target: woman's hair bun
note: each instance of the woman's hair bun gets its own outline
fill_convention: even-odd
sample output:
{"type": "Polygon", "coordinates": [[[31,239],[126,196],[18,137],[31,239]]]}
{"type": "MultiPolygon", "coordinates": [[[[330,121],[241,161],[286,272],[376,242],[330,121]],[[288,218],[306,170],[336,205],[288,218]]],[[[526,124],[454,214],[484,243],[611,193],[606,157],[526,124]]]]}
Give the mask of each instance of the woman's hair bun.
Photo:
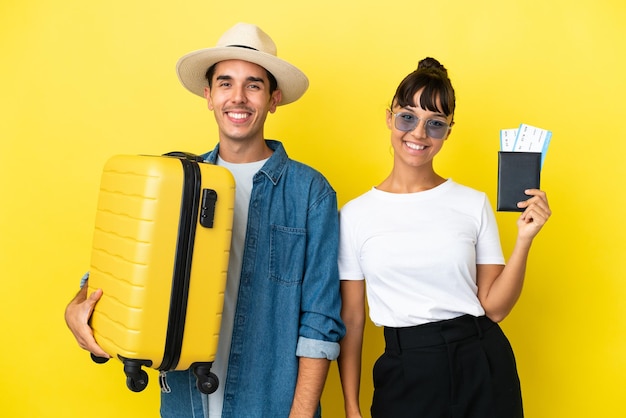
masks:
{"type": "Polygon", "coordinates": [[[445,67],[437,60],[431,57],[427,57],[419,61],[417,69],[419,70],[432,69],[438,70],[443,72],[443,73],[447,75],[447,71],[445,67]]]}

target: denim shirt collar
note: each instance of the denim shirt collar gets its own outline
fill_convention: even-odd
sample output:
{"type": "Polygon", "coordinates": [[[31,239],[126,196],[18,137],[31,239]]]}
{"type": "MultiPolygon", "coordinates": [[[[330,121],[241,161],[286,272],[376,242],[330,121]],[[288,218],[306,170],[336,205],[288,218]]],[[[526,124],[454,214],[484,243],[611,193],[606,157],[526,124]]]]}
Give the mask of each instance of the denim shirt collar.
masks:
{"type": "MultiPolygon", "coordinates": [[[[274,140],[265,140],[266,144],[273,152],[272,156],[268,160],[258,172],[267,176],[270,181],[275,185],[277,185],[286,168],[288,160],[288,156],[281,142],[274,140]]],[[[216,164],[219,151],[219,142],[213,150],[202,155],[205,161],[212,164],[216,164]]]]}

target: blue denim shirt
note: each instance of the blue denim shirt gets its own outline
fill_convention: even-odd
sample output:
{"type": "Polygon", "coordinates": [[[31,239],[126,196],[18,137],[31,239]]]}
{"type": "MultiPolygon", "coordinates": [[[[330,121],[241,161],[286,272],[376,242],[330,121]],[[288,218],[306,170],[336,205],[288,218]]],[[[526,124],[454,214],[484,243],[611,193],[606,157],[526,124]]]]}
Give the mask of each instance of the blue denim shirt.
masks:
{"type": "MultiPolygon", "coordinates": [[[[227,378],[224,397],[222,418],[287,417],[292,403],[298,371],[298,357],[323,358],[334,360],[339,356],[339,341],[346,331],[340,317],[340,299],[337,263],[338,239],[338,218],[336,194],[324,177],[312,168],[288,158],[283,146],[279,141],[266,141],[274,153],[254,177],[251,195],[240,285],[235,316],[227,378]]],[[[191,408],[199,412],[202,408],[201,396],[188,372],[169,372],[167,380],[172,392],[161,396],[161,411],[164,416],[192,416],[191,408]]],[[[208,162],[216,163],[219,145],[205,156],[208,162]]]]}

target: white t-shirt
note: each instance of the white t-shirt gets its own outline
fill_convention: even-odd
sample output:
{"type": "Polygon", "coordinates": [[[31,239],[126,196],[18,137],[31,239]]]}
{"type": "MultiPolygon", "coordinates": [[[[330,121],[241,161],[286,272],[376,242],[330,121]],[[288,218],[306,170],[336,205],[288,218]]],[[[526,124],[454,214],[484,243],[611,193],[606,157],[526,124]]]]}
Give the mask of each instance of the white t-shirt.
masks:
{"type": "Polygon", "coordinates": [[[339,273],[342,280],[365,280],[371,320],[378,326],[404,327],[453,318],[467,313],[476,316],[485,315],[477,297],[476,264],[504,264],[496,220],[487,196],[483,193],[448,180],[442,184],[430,190],[415,193],[399,194],[384,192],[375,188],[346,204],[341,210],[340,225],[339,273]]]}
{"type": "Polygon", "coordinates": [[[235,164],[227,162],[218,157],[217,165],[225,167],[233,174],[236,185],[232,235],[228,269],[221,326],[217,352],[211,371],[219,378],[219,384],[217,390],[209,396],[209,418],[218,418],[222,417],[224,390],[226,382],[234,318],[238,295],[248,217],[248,211],[254,176],[264,165],[267,159],[251,163],[235,164]]]}

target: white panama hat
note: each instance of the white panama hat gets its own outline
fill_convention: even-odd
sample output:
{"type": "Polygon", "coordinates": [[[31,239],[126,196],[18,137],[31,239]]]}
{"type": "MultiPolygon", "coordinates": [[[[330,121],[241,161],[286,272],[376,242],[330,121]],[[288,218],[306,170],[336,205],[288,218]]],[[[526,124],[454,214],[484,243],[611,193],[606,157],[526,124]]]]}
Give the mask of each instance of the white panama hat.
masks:
{"type": "Polygon", "coordinates": [[[217,43],[216,47],[203,49],[191,52],[180,58],[176,66],[178,78],[185,88],[197,95],[204,97],[204,88],[209,86],[205,76],[207,69],[218,62],[229,60],[242,60],[254,63],[264,68],[274,76],[282,93],[282,99],[279,105],[284,105],[295,101],[301,97],[308,88],[309,82],[305,74],[293,65],[277,57],[277,48],[272,39],[256,25],[242,23],[238,23],[223,34],[217,43]]]}

